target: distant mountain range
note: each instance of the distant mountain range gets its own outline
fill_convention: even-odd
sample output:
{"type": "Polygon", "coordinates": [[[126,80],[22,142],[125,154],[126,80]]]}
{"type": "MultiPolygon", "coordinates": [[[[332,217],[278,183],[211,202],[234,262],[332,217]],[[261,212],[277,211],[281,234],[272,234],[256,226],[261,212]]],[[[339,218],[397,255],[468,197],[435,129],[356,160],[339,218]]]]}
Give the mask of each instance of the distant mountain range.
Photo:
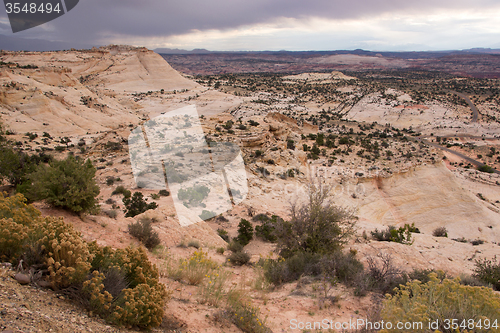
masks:
{"type": "Polygon", "coordinates": [[[204,49],[194,49],[190,51],[189,50],[164,48],[157,48],[153,50],[160,54],[174,55],[191,54],[213,54],[217,53],[234,54],[288,54],[286,53],[295,54],[324,55],[347,54],[351,54],[365,56],[376,56],[391,57],[407,59],[417,59],[438,58],[446,55],[475,54],[496,54],[500,55],[500,49],[482,48],[474,48],[462,50],[427,51],[369,51],[360,49],[352,50],[341,50],[319,51],[288,51],[284,50],[276,51],[211,51],[204,49]]]}
{"type": "Polygon", "coordinates": [[[76,42],[66,42],[50,41],[39,39],[30,39],[26,38],[12,37],[0,34],[0,49],[4,50],[13,51],[49,51],[64,50],[68,50],[72,48],[79,49],[91,49],[94,45],[76,42]]]}
{"type": "MultiPolygon", "coordinates": [[[[212,51],[204,49],[197,49],[189,50],[165,48],[157,48],[153,50],[160,54],[174,55],[193,54],[201,55],[204,54],[225,53],[242,54],[277,54],[321,55],[350,54],[372,56],[376,56],[393,57],[407,59],[418,59],[435,58],[453,54],[496,54],[500,55],[500,49],[482,48],[474,48],[463,50],[431,51],[412,51],[414,52],[405,51],[397,52],[381,51],[369,51],[360,49],[352,50],[313,51],[288,51],[284,50],[278,51],[212,51]]],[[[93,45],[77,42],[69,42],[51,41],[40,39],[32,39],[8,36],[0,34],[0,49],[12,51],[47,51],[77,49],[89,49],[94,46],[98,47],[103,45],[93,45]]]]}

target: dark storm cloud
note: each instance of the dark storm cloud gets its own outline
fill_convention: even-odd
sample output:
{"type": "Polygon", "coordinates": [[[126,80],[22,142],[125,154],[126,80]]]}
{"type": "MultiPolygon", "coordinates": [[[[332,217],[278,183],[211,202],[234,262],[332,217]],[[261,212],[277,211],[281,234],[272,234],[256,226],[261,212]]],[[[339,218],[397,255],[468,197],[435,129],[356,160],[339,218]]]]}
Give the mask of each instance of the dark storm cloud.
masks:
{"type": "Polygon", "coordinates": [[[484,11],[499,4],[496,0],[481,0],[473,2],[462,0],[423,0],[419,1],[387,0],[315,0],[311,1],[297,0],[204,0],[171,1],[157,0],[82,0],[72,11],[51,23],[54,28],[51,33],[41,27],[30,30],[20,37],[48,37],[65,41],[76,40],[81,43],[104,42],[112,41],[114,36],[148,37],[177,35],[196,30],[236,28],[240,26],[271,22],[283,17],[301,19],[311,17],[331,19],[360,19],[384,14],[399,13],[409,14],[426,13],[441,9],[464,9],[484,11]]]}

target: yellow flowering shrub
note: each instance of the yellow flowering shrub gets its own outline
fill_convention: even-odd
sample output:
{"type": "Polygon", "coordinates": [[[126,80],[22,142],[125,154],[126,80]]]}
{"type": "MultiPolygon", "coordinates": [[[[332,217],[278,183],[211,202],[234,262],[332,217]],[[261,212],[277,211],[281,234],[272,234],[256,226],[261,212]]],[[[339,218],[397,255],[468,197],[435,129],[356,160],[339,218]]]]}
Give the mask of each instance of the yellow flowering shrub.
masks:
{"type": "Polygon", "coordinates": [[[54,286],[60,288],[64,288],[76,283],[85,279],[91,266],[90,264],[91,256],[87,244],[82,238],[79,232],[73,229],[72,225],[66,224],[62,218],[46,217],[40,224],[40,228],[42,235],[40,242],[47,256],[47,264],[50,277],[54,286]]]}
{"type": "Polygon", "coordinates": [[[33,230],[33,225],[39,221],[41,215],[39,211],[35,209],[32,205],[26,205],[26,199],[20,193],[10,197],[6,197],[4,193],[0,193],[0,231],[0,260],[3,261],[8,261],[16,265],[23,252],[27,241],[28,241],[33,230]]]}
{"type": "MultiPolygon", "coordinates": [[[[394,325],[398,322],[416,323],[423,322],[422,329],[413,329],[412,332],[434,332],[437,328],[442,332],[455,332],[457,328],[462,332],[467,330],[477,332],[498,332],[500,327],[500,295],[495,292],[491,288],[466,286],[459,283],[459,279],[445,279],[441,282],[435,273],[431,273],[429,282],[423,284],[416,280],[409,282],[398,291],[394,296],[388,295],[384,301],[381,316],[384,321],[393,323],[394,325]],[[438,327],[429,327],[428,322],[436,322],[437,319],[438,327]],[[492,325],[496,322],[498,326],[496,330],[492,325]],[[459,326],[452,327],[453,322],[459,326]],[[489,323],[488,328],[484,323],[489,323]]],[[[398,330],[392,329],[391,332],[405,332],[408,330],[398,330]]],[[[379,332],[389,332],[383,330],[379,332]]]]}
{"type": "Polygon", "coordinates": [[[111,323],[134,326],[146,329],[160,325],[163,317],[164,306],[170,295],[159,281],[159,275],[156,266],[151,264],[144,248],[130,248],[116,250],[109,247],[101,247],[96,242],[88,243],[83,240],[80,233],[73,229],[72,225],[64,223],[62,218],[42,217],[40,212],[26,202],[25,198],[19,194],[8,198],[0,192],[0,259],[16,263],[22,258],[26,258],[28,252],[39,249],[41,262],[45,264],[54,287],[61,289],[72,286],[79,289],[77,294],[89,309],[111,323]]]}
{"type": "Polygon", "coordinates": [[[113,305],[113,297],[108,291],[104,290],[105,287],[103,282],[105,278],[104,274],[97,271],[94,271],[91,278],[87,280],[83,283],[82,290],[83,294],[88,297],[88,305],[91,310],[102,317],[107,317],[110,313],[112,309],[113,305]]]}
{"type": "MultiPolygon", "coordinates": [[[[119,271],[127,282],[127,287],[122,290],[116,298],[109,297],[103,289],[90,286],[92,291],[98,298],[98,302],[91,305],[92,310],[104,316],[108,321],[120,325],[130,325],[145,328],[160,326],[163,316],[165,303],[170,298],[171,292],[167,291],[164,285],[160,283],[158,269],[149,261],[146,251],[142,248],[113,249],[109,247],[101,247],[94,242],[89,244],[90,251],[93,255],[92,268],[95,275],[98,270],[107,271],[111,269],[119,271]]],[[[104,280],[104,276],[100,272],[96,277],[101,277],[101,284],[104,280]]],[[[99,287],[99,281],[95,280],[95,285],[99,287]]]]}
{"type": "Polygon", "coordinates": [[[112,321],[122,324],[130,324],[142,328],[155,327],[161,324],[164,313],[164,304],[165,298],[169,296],[163,284],[157,284],[153,286],[146,284],[140,284],[133,288],[128,288],[124,290],[124,296],[119,305],[115,309],[112,315],[112,321]]]}
{"type": "Polygon", "coordinates": [[[203,283],[201,284],[199,289],[200,301],[202,304],[206,303],[212,306],[219,306],[221,302],[228,292],[227,288],[228,284],[227,282],[230,276],[230,272],[220,268],[210,272],[206,275],[203,283]]]}
{"type": "Polygon", "coordinates": [[[208,254],[201,249],[199,249],[192,254],[189,258],[180,260],[179,265],[177,271],[171,274],[177,276],[179,280],[185,280],[189,284],[193,285],[197,285],[201,283],[213,270],[217,269],[219,265],[208,257],[208,254]]]}
{"type": "Polygon", "coordinates": [[[265,320],[263,321],[260,317],[260,312],[258,307],[252,306],[248,296],[237,290],[232,289],[228,294],[227,304],[228,306],[227,310],[230,317],[229,319],[242,331],[248,333],[267,333],[272,332],[265,324],[265,320]]]}

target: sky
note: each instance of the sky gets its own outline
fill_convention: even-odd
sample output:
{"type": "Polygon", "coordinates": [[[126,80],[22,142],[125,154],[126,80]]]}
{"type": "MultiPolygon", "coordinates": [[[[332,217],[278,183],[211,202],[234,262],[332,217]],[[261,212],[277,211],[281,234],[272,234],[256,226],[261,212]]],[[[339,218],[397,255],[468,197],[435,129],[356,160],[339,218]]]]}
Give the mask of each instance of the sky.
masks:
{"type": "Polygon", "coordinates": [[[303,50],[343,50],[362,49],[376,51],[410,51],[455,50],[479,47],[486,48],[500,48],[500,0],[425,0],[415,1],[393,0],[215,0],[186,0],[182,1],[162,0],[81,0],[75,8],[57,19],[22,32],[12,33],[5,8],[0,8],[0,34],[10,37],[65,42],[78,47],[86,45],[126,44],[151,48],[176,48],[189,50],[200,48],[216,51],[303,50]]]}

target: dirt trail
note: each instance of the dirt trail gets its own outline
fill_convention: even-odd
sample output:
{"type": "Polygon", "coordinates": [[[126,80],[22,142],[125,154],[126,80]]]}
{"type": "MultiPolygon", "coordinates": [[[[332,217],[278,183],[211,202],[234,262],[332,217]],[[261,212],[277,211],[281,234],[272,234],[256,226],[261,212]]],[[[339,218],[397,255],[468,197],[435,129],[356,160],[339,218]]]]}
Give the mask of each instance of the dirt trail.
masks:
{"type": "Polygon", "coordinates": [[[473,113],[472,123],[473,122],[477,122],[479,113],[478,110],[474,104],[469,98],[469,97],[462,93],[450,90],[446,90],[449,92],[457,95],[465,100],[471,109],[473,113]]]}

